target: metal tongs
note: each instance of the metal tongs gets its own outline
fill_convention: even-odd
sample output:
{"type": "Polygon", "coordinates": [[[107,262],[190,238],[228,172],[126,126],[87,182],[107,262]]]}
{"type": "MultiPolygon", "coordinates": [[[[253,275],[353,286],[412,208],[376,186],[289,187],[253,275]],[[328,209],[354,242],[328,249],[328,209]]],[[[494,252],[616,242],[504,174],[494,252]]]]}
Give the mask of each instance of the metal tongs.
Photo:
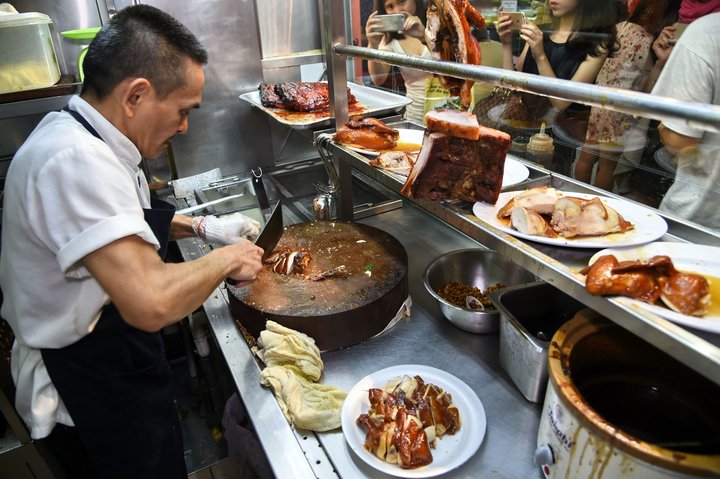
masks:
{"type": "Polygon", "coordinates": [[[319,183],[313,184],[317,192],[316,198],[313,201],[313,205],[316,219],[321,220],[331,220],[334,203],[334,194],[340,191],[340,181],[333,163],[326,148],[332,139],[332,134],[324,133],[317,136],[315,144],[319,154],[323,162],[328,175],[328,184],[324,185],[319,183]]]}

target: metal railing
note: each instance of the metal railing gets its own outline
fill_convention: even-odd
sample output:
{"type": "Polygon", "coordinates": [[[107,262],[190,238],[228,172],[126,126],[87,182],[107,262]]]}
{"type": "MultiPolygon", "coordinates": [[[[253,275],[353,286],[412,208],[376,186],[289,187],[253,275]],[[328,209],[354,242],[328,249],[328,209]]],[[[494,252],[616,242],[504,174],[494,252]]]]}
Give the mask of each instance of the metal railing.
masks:
{"type": "Polygon", "coordinates": [[[720,106],[681,101],[670,98],[644,93],[525,73],[493,67],[470,65],[419,57],[336,43],[332,46],[335,54],[356,57],[458,78],[487,82],[505,88],[571,101],[662,121],[671,120],[680,120],[686,122],[690,127],[712,132],[720,132],[720,106]]]}

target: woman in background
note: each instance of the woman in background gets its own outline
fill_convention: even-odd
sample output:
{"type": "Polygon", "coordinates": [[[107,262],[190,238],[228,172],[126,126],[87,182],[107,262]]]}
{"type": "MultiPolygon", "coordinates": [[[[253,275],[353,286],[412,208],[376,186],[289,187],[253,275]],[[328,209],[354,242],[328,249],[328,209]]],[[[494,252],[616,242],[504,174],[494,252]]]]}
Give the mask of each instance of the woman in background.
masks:
{"type": "MultiPolygon", "coordinates": [[[[365,29],[369,47],[385,51],[431,58],[430,53],[424,42],[426,6],[424,0],[374,0],[373,12],[368,19],[365,29]],[[381,22],[377,15],[398,14],[404,15],[405,21],[401,32],[379,32],[381,22]]],[[[426,82],[432,75],[415,69],[400,67],[399,70],[405,83],[407,97],[412,101],[406,108],[405,116],[407,120],[420,124],[424,124],[424,111],[426,82]]],[[[376,85],[383,85],[391,72],[391,66],[383,63],[368,61],[368,68],[372,82],[376,85]]]]}
{"type": "MultiPolygon", "coordinates": [[[[593,84],[606,58],[613,48],[615,33],[614,27],[618,17],[618,2],[590,0],[551,0],[549,4],[552,20],[552,30],[547,34],[531,22],[522,25],[519,34],[525,45],[516,62],[513,57],[512,46],[512,34],[510,17],[501,14],[496,28],[503,47],[503,68],[550,77],[593,84]]],[[[570,101],[522,93],[521,98],[531,118],[540,119],[552,109],[556,112],[555,124],[564,130],[575,144],[557,144],[552,169],[567,175],[575,155],[575,146],[585,140],[590,108],[570,101]]]]}
{"type": "MultiPolygon", "coordinates": [[[[644,80],[652,70],[658,57],[653,58],[651,46],[665,28],[671,26],[677,19],[680,0],[638,0],[628,20],[616,25],[618,48],[605,62],[598,75],[596,84],[626,89],[639,90],[643,89],[644,80]]],[[[627,144],[636,122],[632,115],[621,113],[594,106],[591,110],[586,140],[586,144],[595,145],[609,145],[615,148],[627,144]]],[[[575,178],[590,184],[594,164],[598,164],[594,185],[609,191],[613,189],[615,171],[622,152],[603,152],[601,156],[597,148],[582,148],[575,170],[575,178]]],[[[666,58],[659,58],[663,65],[666,58]]]]}

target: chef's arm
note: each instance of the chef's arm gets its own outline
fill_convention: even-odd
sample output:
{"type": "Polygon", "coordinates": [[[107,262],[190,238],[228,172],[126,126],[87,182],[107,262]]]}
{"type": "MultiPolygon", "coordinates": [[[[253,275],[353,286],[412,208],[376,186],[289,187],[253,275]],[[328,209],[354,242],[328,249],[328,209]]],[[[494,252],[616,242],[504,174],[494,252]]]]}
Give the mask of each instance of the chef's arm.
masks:
{"type": "Polygon", "coordinates": [[[196,235],[192,227],[192,217],[176,214],[173,218],[171,223],[170,238],[171,241],[176,240],[197,236],[196,235]]]}
{"type": "Polygon", "coordinates": [[[166,263],[161,260],[154,247],[137,236],[133,235],[115,241],[86,256],[83,260],[84,265],[103,287],[127,323],[143,331],[154,332],[183,318],[199,307],[222,281],[228,277],[241,281],[253,281],[262,267],[261,258],[262,250],[246,240],[229,246],[215,249],[197,260],[181,263],[166,263]]]}
{"type": "Polygon", "coordinates": [[[688,154],[697,149],[700,143],[700,138],[690,137],[677,132],[667,127],[661,123],[659,126],[660,138],[662,142],[672,154],[676,155],[681,154],[688,154]]]}

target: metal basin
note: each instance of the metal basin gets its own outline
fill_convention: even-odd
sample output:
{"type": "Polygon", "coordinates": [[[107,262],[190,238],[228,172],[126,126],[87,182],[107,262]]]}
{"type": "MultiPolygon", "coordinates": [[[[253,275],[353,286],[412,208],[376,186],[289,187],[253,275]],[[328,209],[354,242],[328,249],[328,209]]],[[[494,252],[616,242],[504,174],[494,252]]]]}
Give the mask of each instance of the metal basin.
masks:
{"type": "Polygon", "coordinates": [[[498,253],[493,251],[477,249],[466,249],[453,251],[440,256],[431,262],[426,269],[424,275],[424,284],[427,289],[435,298],[442,313],[451,323],[463,330],[474,333],[490,333],[498,331],[500,314],[497,309],[479,311],[458,307],[440,297],[437,293],[447,282],[453,280],[476,287],[483,290],[497,283],[501,283],[508,287],[535,281],[535,276],[522,268],[505,259],[498,253]]]}

